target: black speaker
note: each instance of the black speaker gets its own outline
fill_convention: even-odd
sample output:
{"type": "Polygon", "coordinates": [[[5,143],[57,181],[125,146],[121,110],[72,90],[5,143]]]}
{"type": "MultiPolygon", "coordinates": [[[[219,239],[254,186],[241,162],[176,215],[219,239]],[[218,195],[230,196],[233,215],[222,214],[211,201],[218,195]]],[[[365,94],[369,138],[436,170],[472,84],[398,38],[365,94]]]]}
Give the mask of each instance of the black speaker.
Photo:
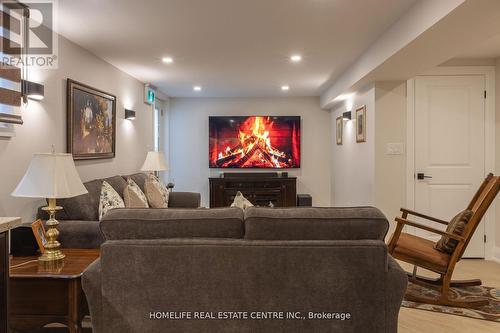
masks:
{"type": "Polygon", "coordinates": [[[308,194],[298,194],[297,197],[297,206],[302,207],[312,207],[312,196],[308,194]]]}
{"type": "Polygon", "coordinates": [[[37,254],[38,246],[34,235],[32,230],[30,226],[21,226],[11,230],[11,254],[14,256],[33,256],[37,254]]]}
{"type": "Polygon", "coordinates": [[[278,173],[276,172],[257,172],[259,173],[253,172],[227,172],[229,173],[224,173],[222,178],[242,178],[257,177],[274,178],[278,177],[278,173]]]}

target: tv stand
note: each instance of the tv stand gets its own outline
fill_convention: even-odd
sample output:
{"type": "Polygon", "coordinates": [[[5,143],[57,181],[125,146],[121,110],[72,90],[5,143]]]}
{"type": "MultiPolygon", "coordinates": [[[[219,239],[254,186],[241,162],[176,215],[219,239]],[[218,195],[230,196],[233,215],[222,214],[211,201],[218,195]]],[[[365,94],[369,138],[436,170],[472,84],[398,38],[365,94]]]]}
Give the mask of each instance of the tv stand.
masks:
{"type": "Polygon", "coordinates": [[[275,207],[292,207],[296,206],[296,177],[282,177],[275,173],[225,173],[223,177],[209,178],[210,196],[210,208],[221,207],[228,207],[233,203],[235,195],[239,191],[251,202],[256,206],[270,206],[270,202],[275,207]]]}

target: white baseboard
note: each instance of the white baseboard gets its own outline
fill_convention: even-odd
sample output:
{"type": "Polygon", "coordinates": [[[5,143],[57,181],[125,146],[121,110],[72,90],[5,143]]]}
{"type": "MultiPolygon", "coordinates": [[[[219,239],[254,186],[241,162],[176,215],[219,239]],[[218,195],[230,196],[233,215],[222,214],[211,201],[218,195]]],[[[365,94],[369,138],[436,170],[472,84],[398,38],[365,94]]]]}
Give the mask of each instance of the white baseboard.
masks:
{"type": "Polygon", "coordinates": [[[492,260],[500,264],[500,246],[499,248],[498,246],[494,248],[494,252],[492,260]]]}

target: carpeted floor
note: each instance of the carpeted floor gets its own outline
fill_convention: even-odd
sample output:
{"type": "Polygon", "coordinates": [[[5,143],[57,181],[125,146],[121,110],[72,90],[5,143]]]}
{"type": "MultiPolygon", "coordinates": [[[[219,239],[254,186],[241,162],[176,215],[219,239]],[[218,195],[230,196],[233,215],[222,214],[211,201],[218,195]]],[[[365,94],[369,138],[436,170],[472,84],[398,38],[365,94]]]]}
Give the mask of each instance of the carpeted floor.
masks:
{"type": "MultiPolygon", "coordinates": [[[[485,320],[492,321],[500,323],[500,290],[495,288],[480,286],[478,287],[456,288],[451,288],[450,292],[452,293],[455,298],[471,299],[486,298],[489,300],[489,304],[485,306],[474,309],[467,309],[418,303],[404,300],[402,304],[404,307],[436,312],[485,320]]],[[[437,291],[411,283],[408,286],[412,293],[430,297],[430,296],[434,297],[438,295],[437,291]]]]}

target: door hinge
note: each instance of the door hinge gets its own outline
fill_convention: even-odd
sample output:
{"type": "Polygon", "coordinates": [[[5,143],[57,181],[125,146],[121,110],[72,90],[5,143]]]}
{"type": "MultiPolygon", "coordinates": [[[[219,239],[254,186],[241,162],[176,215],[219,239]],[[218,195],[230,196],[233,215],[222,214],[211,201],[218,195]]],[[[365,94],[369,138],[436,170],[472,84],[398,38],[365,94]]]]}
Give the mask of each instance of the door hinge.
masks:
{"type": "Polygon", "coordinates": [[[487,96],[487,92],[485,89],[484,93],[484,97],[486,100],[487,96]]]}
{"type": "Polygon", "coordinates": [[[488,242],[487,241],[487,237],[488,236],[484,235],[484,243],[488,242]]]}

